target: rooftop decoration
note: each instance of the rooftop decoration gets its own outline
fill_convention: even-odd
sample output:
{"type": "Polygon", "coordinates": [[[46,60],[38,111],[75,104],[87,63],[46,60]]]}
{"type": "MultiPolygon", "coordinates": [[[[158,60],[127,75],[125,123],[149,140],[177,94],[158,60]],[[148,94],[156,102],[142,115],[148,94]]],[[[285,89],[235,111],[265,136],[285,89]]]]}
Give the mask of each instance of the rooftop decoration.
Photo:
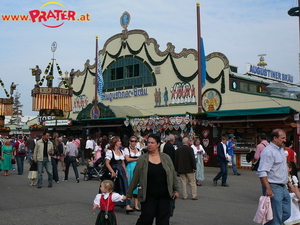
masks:
{"type": "Polygon", "coordinates": [[[7,98],[0,98],[0,116],[9,116],[13,115],[13,92],[16,88],[17,84],[14,84],[14,82],[12,82],[11,87],[10,94],[9,94],[4,86],[4,84],[1,78],[0,79],[0,83],[2,87],[3,88],[7,98]]]}
{"type": "Polygon", "coordinates": [[[48,109],[55,109],[60,110],[64,112],[68,112],[72,110],[72,98],[73,92],[72,88],[67,80],[62,76],[63,74],[57,62],[56,63],[57,71],[61,77],[64,88],[57,87],[53,87],[53,82],[54,78],[53,74],[54,68],[54,52],[56,51],[57,45],[54,41],[51,46],[51,51],[53,52],[53,56],[52,60],[48,65],[45,70],[43,77],[40,80],[40,76],[42,72],[38,65],[32,70],[32,74],[35,78],[36,83],[32,91],[31,95],[33,99],[32,110],[37,111],[48,109]],[[40,87],[43,85],[45,78],[47,81],[47,87],[40,87]]]}

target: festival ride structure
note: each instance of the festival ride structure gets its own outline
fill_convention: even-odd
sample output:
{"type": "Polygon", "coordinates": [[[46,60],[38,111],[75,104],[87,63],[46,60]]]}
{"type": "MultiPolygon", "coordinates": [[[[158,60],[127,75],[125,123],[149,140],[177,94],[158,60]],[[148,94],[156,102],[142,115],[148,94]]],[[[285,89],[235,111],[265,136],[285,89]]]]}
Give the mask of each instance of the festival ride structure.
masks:
{"type": "MultiPolygon", "coordinates": [[[[61,87],[53,87],[53,82],[54,78],[53,74],[54,68],[54,52],[56,51],[57,45],[54,41],[51,46],[51,50],[53,53],[53,57],[51,61],[45,69],[43,77],[40,80],[41,71],[37,65],[35,69],[32,69],[32,76],[36,76],[36,83],[31,93],[32,99],[32,111],[39,111],[39,117],[45,117],[46,120],[53,119],[62,119],[66,118],[68,114],[72,109],[72,101],[73,89],[68,79],[67,79],[62,76],[63,74],[57,62],[56,63],[57,71],[61,77],[62,83],[61,87]],[[42,87],[43,83],[46,78],[47,82],[47,87],[42,87]]],[[[31,130],[36,129],[41,129],[43,124],[39,125],[32,125],[31,130]]]]}
{"type": "Polygon", "coordinates": [[[4,127],[5,116],[12,116],[13,114],[13,104],[14,100],[13,96],[13,92],[16,88],[17,85],[13,82],[10,88],[10,95],[7,91],[1,78],[0,79],[0,83],[3,88],[7,98],[0,98],[0,134],[5,136],[9,136],[8,135],[10,131],[10,127],[4,127]]]}

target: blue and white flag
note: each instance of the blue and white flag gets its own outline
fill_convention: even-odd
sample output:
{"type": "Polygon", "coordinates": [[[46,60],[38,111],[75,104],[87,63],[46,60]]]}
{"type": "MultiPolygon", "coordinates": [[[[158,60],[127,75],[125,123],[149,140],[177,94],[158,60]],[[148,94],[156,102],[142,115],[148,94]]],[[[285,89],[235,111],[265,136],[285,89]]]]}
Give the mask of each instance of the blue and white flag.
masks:
{"type": "Polygon", "coordinates": [[[98,81],[98,93],[100,97],[100,98],[101,103],[104,99],[104,96],[103,91],[104,83],[102,71],[102,67],[100,57],[100,53],[98,56],[98,69],[97,73],[98,79],[97,77],[98,81]]]}

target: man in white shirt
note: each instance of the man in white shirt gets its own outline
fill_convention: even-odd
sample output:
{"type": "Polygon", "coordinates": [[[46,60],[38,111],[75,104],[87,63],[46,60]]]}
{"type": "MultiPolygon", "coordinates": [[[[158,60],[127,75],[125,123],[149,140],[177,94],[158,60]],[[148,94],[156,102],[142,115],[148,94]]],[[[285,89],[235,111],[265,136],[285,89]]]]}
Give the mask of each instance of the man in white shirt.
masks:
{"type": "Polygon", "coordinates": [[[87,139],[85,149],[86,149],[85,154],[86,152],[85,157],[86,159],[90,159],[92,158],[92,154],[94,146],[94,145],[93,141],[92,141],[90,136],[87,136],[87,139]]]}

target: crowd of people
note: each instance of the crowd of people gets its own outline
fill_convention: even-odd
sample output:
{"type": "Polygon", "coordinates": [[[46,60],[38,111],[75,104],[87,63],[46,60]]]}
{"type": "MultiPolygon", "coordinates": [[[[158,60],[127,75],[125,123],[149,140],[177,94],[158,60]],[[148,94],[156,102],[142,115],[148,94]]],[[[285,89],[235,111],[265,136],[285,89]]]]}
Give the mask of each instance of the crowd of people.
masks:
{"type": "MultiPolygon", "coordinates": [[[[63,182],[68,182],[69,169],[72,165],[75,176],[75,181],[79,184],[79,174],[77,168],[79,164],[90,166],[102,159],[101,167],[106,168],[106,173],[99,188],[99,194],[95,197],[93,209],[101,208],[96,224],[116,224],[115,215],[111,213],[116,205],[124,206],[126,214],[136,211],[140,211],[140,216],[135,224],[152,224],[154,219],[162,224],[168,224],[175,208],[175,201],[179,196],[178,178],[181,182],[181,196],[183,200],[189,199],[187,188],[189,184],[192,201],[198,199],[196,186],[202,186],[201,182],[204,178],[204,164],[203,157],[206,153],[199,138],[192,140],[188,137],[184,137],[180,140],[172,134],[168,135],[164,141],[157,134],[150,134],[140,137],[134,135],[129,138],[116,136],[112,133],[93,139],[90,135],[84,139],[78,136],[69,136],[61,135],[55,132],[51,134],[46,131],[43,135],[32,138],[24,136],[0,138],[1,148],[1,158],[0,169],[4,171],[4,176],[9,176],[9,170],[16,170],[19,176],[24,174],[24,161],[30,163],[28,175],[30,186],[36,186],[39,190],[43,185],[43,173],[46,172],[48,177],[48,188],[51,188],[54,182],[58,184],[60,180],[58,172],[59,165],[64,172],[63,182]]],[[[270,144],[265,133],[260,134],[256,151],[253,155],[257,166],[257,173],[261,181],[263,195],[270,197],[272,205],[273,217],[267,224],[292,224],[296,221],[300,222],[299,202],[300,196],[296,164],[296,154],[292,147],[292,143],[286,140],[286,134],[284,130],[276,129],[270,134],[270,144]]],[[[236,169],[234,151],[236,147],[234,143],[234,133],[228,136],[224,135],[217,146],[217,157],[220,167],[220,171],[213,179],[213,185],[217,186],[218,179],[222,179],[221,186],[230,187],[227,183],[228,169],[228,162],[231,161],[234,175],[241,175],[236,169]]]]}

